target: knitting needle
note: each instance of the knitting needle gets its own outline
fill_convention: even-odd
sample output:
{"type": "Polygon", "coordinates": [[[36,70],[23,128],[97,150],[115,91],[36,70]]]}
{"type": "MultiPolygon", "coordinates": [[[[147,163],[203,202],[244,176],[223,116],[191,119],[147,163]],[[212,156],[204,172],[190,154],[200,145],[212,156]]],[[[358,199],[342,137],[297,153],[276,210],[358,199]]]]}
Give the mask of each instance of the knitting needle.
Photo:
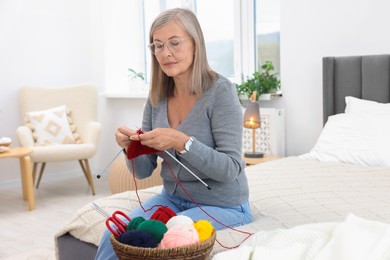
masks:
{"type": "Polygon", "coordinates": [[[93,208],[102,215],[107,218],[111,216],[104,210],[96,204],[97,203],[92,202],[92,208],[93,208]]]}
{"type": "Polygon", "coordinates": [[[196,178],[210,190],[212,188],[208,185],[194,173],[176,158],[166,150],[163,151],[167,154],[178,163],[190,173],[196,178]]]}
{"type": "MultiPolygon", "coordinates": [[[[106,219],[110,218],[110,216],[103,208],[99,207],[96,203],[92,202],[92,208],[96,209],[95,210],[106,218],[108,218],[106,219]]],[[[121,232],[118,227],[114,225],[114,227],[116,230],[116,231],[120,233],[121,232]]]]}
{"type": "Polygon", "coordinates": [[[101,173],[102,174],[98,174],[97,177],[99,180],[102,175],[112,163],[119,155],[122,151],[122,148],[116,155],[104,169],[101,173]]]}
{"type": "MultiPolygon", "coordinates": [[[[176,158],[166,150],[163,151],[167,154],[174,160],[184,168],[196,178],[210,190],[212,188],[208,185],[194,173],[189,169],[182,163],[176,158]]],[[[142,131],[142,130],[140,127],[139,129],[142,131]]]]}

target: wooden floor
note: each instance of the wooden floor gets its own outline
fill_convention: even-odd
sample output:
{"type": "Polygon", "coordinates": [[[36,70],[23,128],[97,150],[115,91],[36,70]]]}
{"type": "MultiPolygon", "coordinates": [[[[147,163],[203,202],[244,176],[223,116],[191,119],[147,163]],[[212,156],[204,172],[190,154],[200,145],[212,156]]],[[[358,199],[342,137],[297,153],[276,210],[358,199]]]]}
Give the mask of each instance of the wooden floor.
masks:
{"type": "Polygon", "coordinates": [[[96,199],[111,195],[109,188],[107,174],[98,180],[94,175],[94,181],[96,196],[92,195],[84,176],[80,171],[80,175],[59,179],[48,179],[43,176],[39,189],[34,189],[35,193],[35,209],[31,211],[28,210],[27,202],[22,199],[21,185],[16,183],[0,186],[0,259],[54,259],[54,236],[60,228],[64,226],[78,209],[96,199]]]}

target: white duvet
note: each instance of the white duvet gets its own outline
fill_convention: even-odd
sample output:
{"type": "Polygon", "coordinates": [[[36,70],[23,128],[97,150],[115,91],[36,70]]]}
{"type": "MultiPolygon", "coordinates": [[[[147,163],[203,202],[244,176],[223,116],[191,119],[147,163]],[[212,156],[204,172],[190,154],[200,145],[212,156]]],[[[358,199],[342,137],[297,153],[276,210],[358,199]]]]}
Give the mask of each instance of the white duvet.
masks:
{"type": "Polygon", "coordinates": [[[271,231],[265,231],[257,232],[238,248],[219,253],[214,256],[213,260],[243,259],[292,260],[379,260],[390,259],[390,225],[380,222],[368,220],[351,214],[342,222],[336,223],[323,223],[303,225],[289,229],[279,229],[271,231]]]}

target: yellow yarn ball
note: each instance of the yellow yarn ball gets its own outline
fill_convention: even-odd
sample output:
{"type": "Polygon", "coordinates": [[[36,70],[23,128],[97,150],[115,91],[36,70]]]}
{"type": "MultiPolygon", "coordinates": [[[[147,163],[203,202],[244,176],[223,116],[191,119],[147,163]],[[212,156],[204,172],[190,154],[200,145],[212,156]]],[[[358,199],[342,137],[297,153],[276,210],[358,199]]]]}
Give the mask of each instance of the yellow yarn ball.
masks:
{"type": "Polygon", "coordinates": [[[194,223],[195,229],[197,230],[199,237],[199,241],[201,242],[210,238],[212,234],[214,229],[212,225],[209,221],[205,220],[198,220],[198,221],[194,223]]]}

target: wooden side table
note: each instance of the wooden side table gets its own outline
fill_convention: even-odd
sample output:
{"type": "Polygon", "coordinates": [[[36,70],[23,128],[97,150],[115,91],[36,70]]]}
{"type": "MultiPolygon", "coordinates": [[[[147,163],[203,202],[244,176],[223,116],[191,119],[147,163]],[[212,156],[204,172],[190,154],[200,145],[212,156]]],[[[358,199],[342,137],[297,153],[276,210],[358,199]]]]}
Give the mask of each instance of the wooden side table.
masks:
{"type": "Polygon", "coordinates": [[[35,207],[35,202],[33,184],[33,180],[31,164],[31,160],[29,154],[31,154],[32,150],[27,148],[21,147],[13,147],[8,151],[0,153],[0,159],[9,158],[19,158],[20,165],[20,169],[22,185],[23,199],[28,201],[28,206],[29,210],[33,210],[35,207]]]}
{"type": "Polygon", "coordinates": [[[259,158],[247,158],[243,157],[247,166],[254,165],[261,163],[268,162],[266,161],[271,161],[276,160],[281,158],[274,155],[268,154],[267,154],[263,156],[265,157],[259,158]]]}

